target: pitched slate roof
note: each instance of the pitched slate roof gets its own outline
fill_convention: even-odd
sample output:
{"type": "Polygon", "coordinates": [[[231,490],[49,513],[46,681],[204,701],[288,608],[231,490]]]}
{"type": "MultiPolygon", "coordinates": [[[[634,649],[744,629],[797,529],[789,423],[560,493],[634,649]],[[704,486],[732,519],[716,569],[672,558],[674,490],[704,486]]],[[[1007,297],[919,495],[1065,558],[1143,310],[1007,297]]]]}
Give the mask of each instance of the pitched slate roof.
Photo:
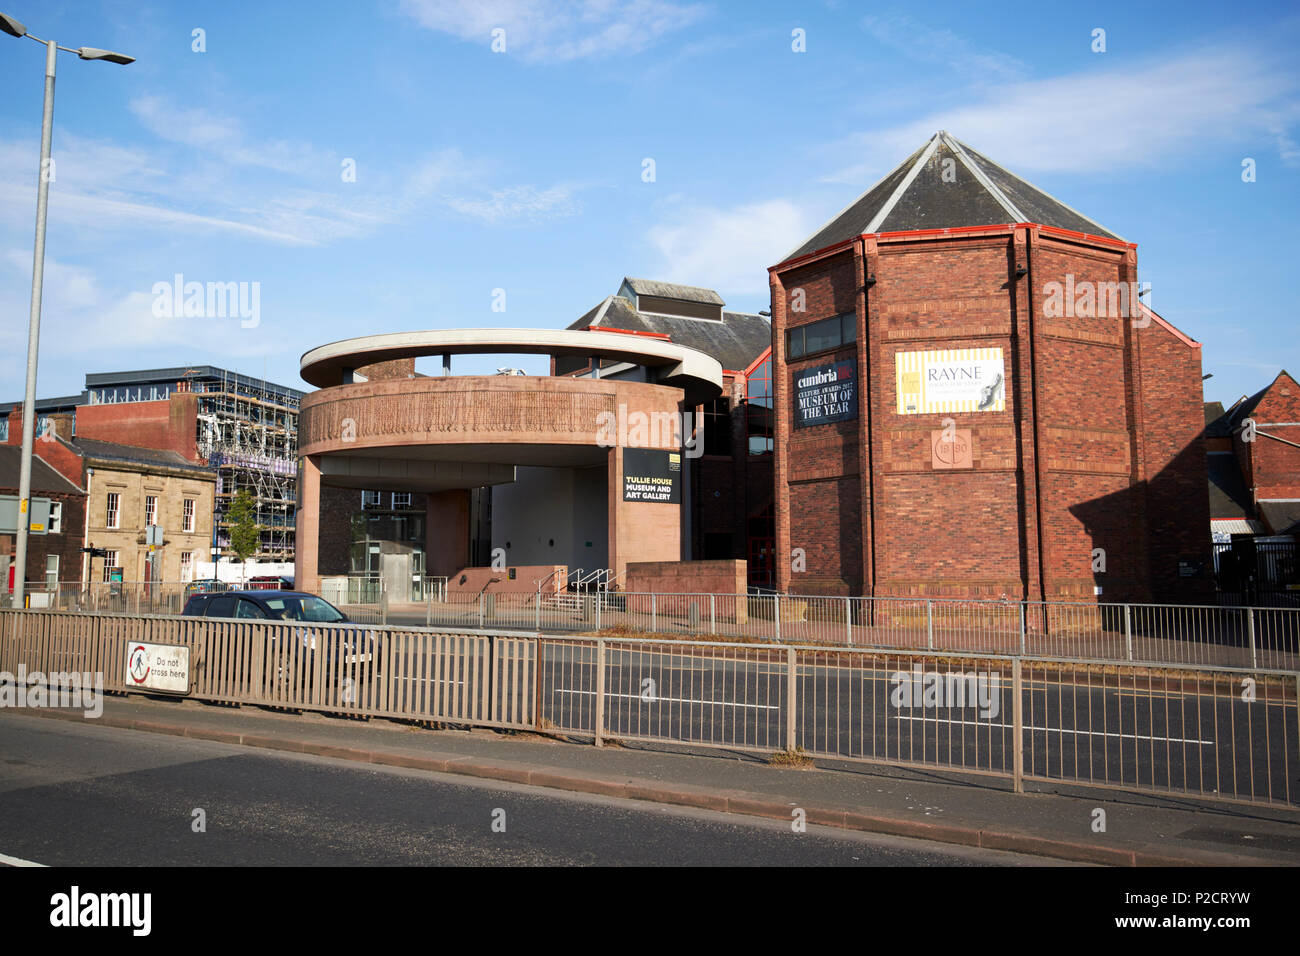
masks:
{"type": "Polygon", "coordinates": [[[193,462],[176,452],[127,445],[99,440],[77,437],[69,444],[75,451],[87,458],[183,469],[214,475],[215,471],[205,466],[193,462]]]}
{"type": "Polygon", "coordinates": [[[941,130],[888,174],[786,256],[786,260],[805,255],[863,234],[1031,222],[1112,239],[1122,238],[941,130]]]}
{"type": "MultiPolygon", "coordinates": [[[[35,492],[56,492],[61,493],[82,492],[80,488],[39,457],[39,447],[33,453],[31,472],[31,489],[35,492]]],[[[0,445],[0,488],[17,490],[20,486],[21,446],[0,445]]]]}
{"type": "Polygon", "coordinates": [[[629,277],[624,277],[624,283],[638,296],[651,296],[689,301],[721,306],[725,304],[719,294],[713,290],[697,287],[629,277]]]}
{"type": "Polygon", "coordinates": [[[1277,534],[1294,533],[1294,529],[1300,522],[1300,500],[1290,499],[1261,499],[1258,503],[1260,515],[1271,532],[1277,534]]]}
{"type": "Polygon", "coordinates": [[[639,312],[626,298],[610,296],[568,327],[569,329],[602,328],[667,335],[673,343],[703,352],[715,358],[725,370],[744,370],[771,345],[771,328],[767,319],[762,316],[738,312],[722,311],[722,322],[639,312]]]}
{"type": "Polygon", "coordinates": [[[1236,456],[1231,451],[1207,454],[1207,476],[1209,484],[1210,519],[1250,519],[1254,517],[1254,511],[1249,490],[1246,485],[1236,456]]]}

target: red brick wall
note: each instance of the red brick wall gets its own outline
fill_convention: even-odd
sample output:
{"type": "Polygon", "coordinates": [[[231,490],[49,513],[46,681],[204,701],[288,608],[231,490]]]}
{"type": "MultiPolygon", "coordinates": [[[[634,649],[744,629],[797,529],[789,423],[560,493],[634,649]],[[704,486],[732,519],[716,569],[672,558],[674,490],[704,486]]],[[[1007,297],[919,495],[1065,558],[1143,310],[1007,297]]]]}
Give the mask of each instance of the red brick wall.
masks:
{"type": "Polygon", "coordinates": [[[196,449],[198,396],[192,393],[174,393],[165,401],[139,402],[77,406],[77,437],[107,441],[139,447],[175,451],[191,461],[200,461],[196,449]]]}
{"type": "Polygon", "coordinates": [[[1177,558],[1204,554],[1207,524],[1199,350],[1166,329],[1142,333],[1143,353],[1129,315],[1053,316],[1044,308],[1047,282],[1129,282],[1136,276],[1135,250],[1050,239],[1024,227],[1001,234],[862,240],[860,248],[772,274],[778,460],[775,474],[779,558],[803,547],[808,565],[804,576],[779,566],[779,585],[793,592],[1074,599],[1123,600],[1149,597],[1157,568],[1159,593],[1185,595],[1194,587],[1177,576],[1177,558]],[[899,415],[896,410],[895,353],[966,347],[1002,348],[1008,405],[1000,412],[899,415]],[[860,410],[854,421],[793,429],[791,407],[794,373],[857,354],[860,410]],[[835,353],[786,362],[785,329],[849,311],[858,313],[858,342],[835,353]],[[932,466],[930,436],[949,417],[972,438],[972,468],[947,470],[932,466]],[[806,313],[792,312],[792,291],[804,289],[806,313]],[[1094,549],[1105,549],[1105,571],[1094,570],[1094,549]]]}
{"type": "MultiPolygon", "coordinates": [[[[31,495],[62,503],[62,532],[55,534],[29,534],[26,564],[26,581],[44,587],[47,554],[59,555],[59,581],[80,581],[82,570],[82,549],[85,523],[85,495],[73,492],[54,491],[33,487],[31,495]]],[[[0,535],[0,554],[6,554],[12,563],[16,546],[16,535],[0,535]]],[[[0,494],[17,495],[17,488],[0,488],[0,494]]],[[[0,591],[7,590],[9,581],[4,580],[0,582],[0,591]]]]}
{"type": "MultiPolygon", "coordinates": [[[[1255,499],[1300,498],[1300,448],[1257,435],[1248,451],[1254,488],[1255,499]]],[[[1300,443],[1300,385],[1284,371],[1275,380],[1250,416],[1256,423],[1258,431],[1265,432],[1291,442],[1300,443]]]]}
{"type": "MultiPolygon", "coordinates": [[[[84,488],[84,463],[82,458],[56,438],[42,437],[34,441],[34,453],[74,484],[84,488]]],[[[9,418],[10,425],[7,444],[19,448],[22,443],[22,403],[14,406],[9,418]]]]}
{"type": "Polygon", "coordinates": [[[628,562],[625,591],[631,593],[688,594],[742,594],[747,592],[747,579],[746,562],[742,560],[717,560],[713,561],[682,561],[628,562]]]}
{"type": "Polygon", "coordinates": [[[370,381],[374,381],[412,378],[415,374],[415,358],[407,358],[378,363],[358,368],[356,371],[370,381]]]}
{"type": "MultiPolygon", "coordinates": [[[[862,522],[867,493],[864,474],[860,466],[861,419],[794,429],[789,406],[793,378],[808,368],[846,359],[860,359],[863,323],[858,301],[855,258],[851,250],[781,275],[782,291],[773,295],[773,387],[776,398],[775,409],[777,543],[776,548],[777,588],[805,594],[858,594],[863,589],[862,522]],[[857,314],[858,342],[814,358],[785,361],[786,330],[850,311],[857,314]]],[[[864,387],[864,367],[858,360],[858,392],[864,387]]]]}
{"type": "Polygon", "coordinates": [[[1034,304],[1038,335],[1035,343],[1040,486],[1043,504],[1041,530],[1044,598],[1055,600],[1119,600],[1146,596],[1145,500],[1141,487],[1141,463],[1135,455],[1135,377],[1129,333],[1132,316],[1097,307],[1098,314],[1048,315],[1046,284],[1056,282],[1068,289],[1127,281],[1132,264],[1123,249],[1100,250],[1041,237],[1032,244],[1032,289],[1042,298],[1034,304]]]}
{"type": "Polygon", "coordinates": [[[1153,596],[1158,600],[1180,603],[1198,603],[1213,597],[1212,558],[1210,552],[1208,488],[1204,426],[1195,419],[1196,410],[1203,408],[1201,349],[1192,347],[1160,323],[1154,321],[1135,330],[1140,356],[1142,399],[1143,462],[1146,481],[1147,530],[1151,538],[1150,577],[1153,596]],[[1192,578],[1179,575],[1179,560],[1199,564],[1204,572],[1192,578]]]}

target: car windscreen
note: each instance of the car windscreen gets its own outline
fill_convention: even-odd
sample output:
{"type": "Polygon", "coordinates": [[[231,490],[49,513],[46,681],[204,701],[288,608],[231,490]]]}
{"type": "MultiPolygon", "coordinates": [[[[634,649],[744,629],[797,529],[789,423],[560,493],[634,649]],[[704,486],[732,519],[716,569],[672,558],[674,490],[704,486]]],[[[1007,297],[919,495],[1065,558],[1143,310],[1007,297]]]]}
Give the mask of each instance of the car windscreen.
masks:
{"type": "Polygon", "coordinates": [[[343,615],[322,599],[310,596],[302,597],[269,597],[262,600],[266,607],[283,619],[325,623],[338,623],[344,621],[343,615]]]}

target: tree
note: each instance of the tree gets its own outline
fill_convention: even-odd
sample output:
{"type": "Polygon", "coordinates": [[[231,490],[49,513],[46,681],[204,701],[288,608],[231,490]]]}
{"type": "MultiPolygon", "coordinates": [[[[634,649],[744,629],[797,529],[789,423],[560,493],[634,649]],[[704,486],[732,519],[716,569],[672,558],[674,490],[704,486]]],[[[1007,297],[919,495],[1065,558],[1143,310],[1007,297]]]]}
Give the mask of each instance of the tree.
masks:
{"type": "Polygon", "coordinates": [[[247,560],[259,550],[261,528],[255,521],[255,502],[251,493],[246,489],[242,489],[236,495],[229,511],[230,532],[232,549],[246,565],[247,560]]]}

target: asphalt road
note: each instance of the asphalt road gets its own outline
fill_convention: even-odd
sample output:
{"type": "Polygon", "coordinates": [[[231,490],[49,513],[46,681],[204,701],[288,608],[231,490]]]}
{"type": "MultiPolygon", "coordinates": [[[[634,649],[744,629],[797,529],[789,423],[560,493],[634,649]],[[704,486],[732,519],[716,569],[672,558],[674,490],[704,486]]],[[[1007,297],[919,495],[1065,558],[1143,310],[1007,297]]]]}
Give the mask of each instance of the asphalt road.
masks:
{"type": "Polygon", "coordinates": [[[218,865],[545,865],[922,866],[1039,865],[1050,862],[1015,854],[933,844],[811,826],[800,834],[784,823],[496,783],[468,784],[462,778],[402,769],[366,767],[322,758],[259,753],[228,745],[71,723],[36,721],[0,713],[0,857],[59,866],[218,865]],[[202,809],[207,831],[194,832],[195,809],[202,809]]]}

